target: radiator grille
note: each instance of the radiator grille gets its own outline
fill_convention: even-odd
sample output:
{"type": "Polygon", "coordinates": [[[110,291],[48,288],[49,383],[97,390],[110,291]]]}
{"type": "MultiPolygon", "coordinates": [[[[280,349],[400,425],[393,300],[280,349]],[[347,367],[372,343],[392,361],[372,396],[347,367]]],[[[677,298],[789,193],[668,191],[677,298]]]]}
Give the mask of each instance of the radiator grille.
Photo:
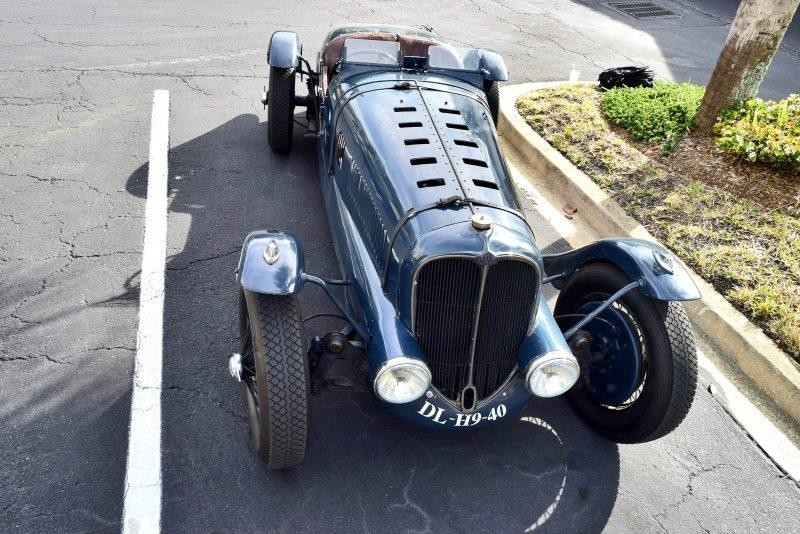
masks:
{"type": "Polygon", "coordinates": [[[433,261],[424,266],[418,275],[415,327],[417,338],[431,370],[433,384],[447,397],[455,400],[468,379],[468,369],[471,335],[473,329],[481,276],[480,266],[469,260],[457,258],[448,258],[433,261]]]}
{"type": "Polygon", "coordinates": [[[504,382],[515,368],[519,349],[526,335],[534,306],[538,284],[533,266],[525,262],[517,261],[503,261],[490,268],[482,301],[474,363],[474,382],[479,399],[489,396],[504,382]]]}
{"type": "Polygon", "coordinates": [[[518,351],[525,337],[533,312],[538,285],[535,267],[527,262],[516,260],[502,260],[491,265],[480,265],[472,258],[444,258],[428,262],[418,274],[416,290],[415,333],[431,369],[433,385],[451,400],[458,401],[460,393],[468,383],[471,354],[471,342],[476,320],[479,316],[472,377],[478,400],[488,397],[507,379],[516,367],[518,351]],[[482,302],[478,303],[483,269],[487,270],[482,302]]]}

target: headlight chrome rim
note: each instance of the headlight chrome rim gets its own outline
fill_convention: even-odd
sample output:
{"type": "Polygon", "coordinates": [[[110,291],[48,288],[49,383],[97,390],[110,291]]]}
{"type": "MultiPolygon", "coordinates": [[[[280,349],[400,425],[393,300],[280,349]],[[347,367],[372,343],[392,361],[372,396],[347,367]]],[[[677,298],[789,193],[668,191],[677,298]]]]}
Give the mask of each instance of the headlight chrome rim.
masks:
{"type": "Polygon", "coordinates": [[[426,363],[420,359],[403,356],[399,356],[390,359],[384,362],[376,373],[373,383],[373,390],[380,399],[391,404],[405,404],[416,400],[423,396],[430,386],[432,379],[432,375],[426,363]],[[415,397],[400,400],[388,398],[383,395],[379,386],[380,380],[390,372],[410,367],[423,373],[425,385],[415,397]]]}
{"type": "Polygon", "coordinates": [[[580,366],[577,360],[573,354],[563,351],[552,351],[544,354],[534,359],[528,366],[525,372],[525,383],[528,390],[532,395],[542,398],[552,398],[562,395],[571,389],[577,382],[580,377],[580,366]],[[570,385],[562,390],[554,393],[535,391],[531,383],[535,373],[547,365],[560,362],[572,368],[574,372],[574,379],[570,385]]]}

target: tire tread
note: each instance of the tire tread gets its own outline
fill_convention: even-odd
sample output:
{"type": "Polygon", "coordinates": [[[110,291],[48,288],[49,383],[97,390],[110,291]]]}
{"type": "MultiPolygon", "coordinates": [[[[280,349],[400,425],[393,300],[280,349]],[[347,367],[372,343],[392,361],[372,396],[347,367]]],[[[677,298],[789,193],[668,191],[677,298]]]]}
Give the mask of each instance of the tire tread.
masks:
{"type": "Polygon", "coordinates": [[[268,142],[273,151],[283,154],[289,153],[292,145],[294,118],[295,70],[270,67],[268,107],[268,142]]]}
{"type": "MultiPolygon", "coordinates": [[[[262,423],[262,434],[266,433],[267,446],[262,451],[262,459],[270,469],[282,469],[301,463],[305,457],[308,423],[308,394],[309,382],[307,362],[304,347],[303,329],[296,297],[258,294],[252,294],[258,311],[259,334],[263,340],[267,398],[265,403],[259,398],[260,410],[266,405],[268,417],[261,419],[268,424],[266,429],[262,423]]],[[[255,343],[256,348],[261,344],[255,343]]]]}
{"type": "Polygon", "coordinates": [[[659,426],[647,437],[645,441],[655,440],[675,430],[686,417],[694,401],[697,386],[698,368],[695,343],[693,337],[691,324],[683,306],[678,302],[668,302],[663,317],[663,322],[667,330],[673,356],[673,378],[672,393],[667,410],[659,426]]]}
{"type": "Polygon", "coordinates": [[[485,93],[492,120],[495,126],[497,126],[499,118],[499,85],[497,81],[484,81],[484,93],[485,93]]]}

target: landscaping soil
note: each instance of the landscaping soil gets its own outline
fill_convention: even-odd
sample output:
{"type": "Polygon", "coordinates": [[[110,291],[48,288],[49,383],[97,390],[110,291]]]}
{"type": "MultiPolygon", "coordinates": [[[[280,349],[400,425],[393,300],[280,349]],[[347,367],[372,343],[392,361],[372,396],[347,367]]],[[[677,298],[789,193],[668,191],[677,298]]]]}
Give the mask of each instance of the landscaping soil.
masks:
{"type": "Polygon", "coordinates": [[[716,188],[720,188],[752,202],[768,210],[778,210],[795,217],[800,217],[800,172],[792,170],[780,170],[764,164],[757,164],[744,161],[718,148],[711,138],[699,137],[690,137],[683,139],[675,150],[666,157],[661,155],[657,144],[635,141],[620,128],[613,128],[640,151],[665,168],[668,176],[678,177],[682,180],[695,180],[716,188]]]}

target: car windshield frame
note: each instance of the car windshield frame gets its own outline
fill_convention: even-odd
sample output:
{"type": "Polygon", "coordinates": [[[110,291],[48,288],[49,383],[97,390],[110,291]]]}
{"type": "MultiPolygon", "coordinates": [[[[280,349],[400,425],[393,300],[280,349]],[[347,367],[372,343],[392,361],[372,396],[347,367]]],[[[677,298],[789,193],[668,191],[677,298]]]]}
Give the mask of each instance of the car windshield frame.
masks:
{"type": "Polygon", "coordinates": [[[344,44],[341,61],[343,65],[373,66],[393,69],[408,70],[430,70],[436,72],[447,71],[469,73],[479,73],[481,69],[480,49],[468,47],[455,47],[447,43],[443,43],[429,46],[427,56],[418,56],[425,58],[425,69],[408,68],[404,64],[404,57],[419,57],[404,55],[399,42],[390,40],[374,39],[346,38],[344,44]],[[354,59],[353,55],[369,55],[372,51],[375,61],[354,59]],[[389,56],[396,56],[396,59],[390,61],[389,56]]]}

